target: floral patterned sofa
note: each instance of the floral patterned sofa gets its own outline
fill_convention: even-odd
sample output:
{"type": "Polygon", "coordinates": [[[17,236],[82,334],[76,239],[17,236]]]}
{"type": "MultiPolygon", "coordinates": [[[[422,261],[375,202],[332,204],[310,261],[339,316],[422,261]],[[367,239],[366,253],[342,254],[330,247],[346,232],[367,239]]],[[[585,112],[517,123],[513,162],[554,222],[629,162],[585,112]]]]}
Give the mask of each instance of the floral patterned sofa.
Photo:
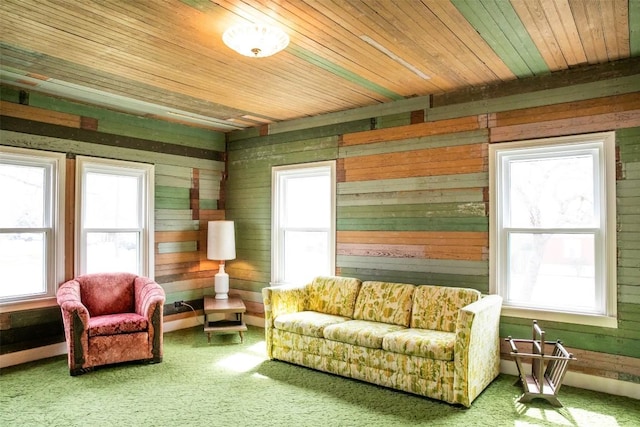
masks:
{"type": "Polygon", "coordinates": [[[497,295],[484,296],[472,289],[366,281],[343,277],[317,277],[312,283],[302,286],[276,286],[264,288],[262,292],[265,306],[265,329],[268,357],[425,396],[468,407],[499,373],[500,354],[499,347],[499,321],[502,299],[497,295]]]}

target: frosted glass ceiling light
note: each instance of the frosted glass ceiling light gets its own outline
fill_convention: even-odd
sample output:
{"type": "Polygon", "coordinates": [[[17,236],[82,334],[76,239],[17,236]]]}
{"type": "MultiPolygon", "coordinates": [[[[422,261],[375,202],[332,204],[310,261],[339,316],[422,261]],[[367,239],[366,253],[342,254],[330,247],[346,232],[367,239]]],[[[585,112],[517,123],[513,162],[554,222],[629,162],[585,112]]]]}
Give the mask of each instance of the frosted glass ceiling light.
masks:
{"type": "Polygon", "coordinates": [[[270,56],[284,49],[289,43],[289,37],[285,32],[278,28],[270,26],[255,24],[241,24],[230,28],[223,33],[223,41],[228,47],[245,56],[257,58],[270,56]]]}

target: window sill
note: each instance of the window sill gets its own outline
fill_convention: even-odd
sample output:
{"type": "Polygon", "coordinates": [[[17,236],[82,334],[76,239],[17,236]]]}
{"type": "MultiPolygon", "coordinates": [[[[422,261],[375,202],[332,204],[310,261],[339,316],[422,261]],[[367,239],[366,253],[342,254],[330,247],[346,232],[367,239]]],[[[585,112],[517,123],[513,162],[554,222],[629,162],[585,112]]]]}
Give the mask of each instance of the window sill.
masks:
{"type": "Polygon", "coordinates": [[[510,317],[551,321],[558,322],[593,326],[611,328],[618,328],[617,317],[614,317],[569,313],[565,313],[549,311],[502,306],[501,316],[510,317]]]}
{"type": "Polygon", "coordinates": [[[56,297],[48,297],[46,298],[29,300],[27,301],[19,301],[0,303],[0,313],[8,313],[10,312],[21,311],[43,308],[58,306],[56,297]]]}

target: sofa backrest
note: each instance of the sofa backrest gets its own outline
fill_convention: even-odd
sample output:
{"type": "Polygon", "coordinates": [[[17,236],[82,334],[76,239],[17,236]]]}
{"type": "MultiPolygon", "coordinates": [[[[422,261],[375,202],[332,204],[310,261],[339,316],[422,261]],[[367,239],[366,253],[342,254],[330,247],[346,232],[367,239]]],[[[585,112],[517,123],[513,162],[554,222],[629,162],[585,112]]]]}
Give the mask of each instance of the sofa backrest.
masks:
{"type": "Polygon", "coordinates": [[[362,285],[357,299],[353,318],[357,320],[363,320],[380,322],[405,326],[409,326],[412,302],[412,296],[416,285],[385,282],[369,281],[365,281],[362,285]]]}
{"type": "Polygon", "coordinates": [[[335,277],[316,277],[311,284],[307,285],[307,290],[305,306],[306,310],[347,317],[352,317],[356,300],[361,284],[360,279],[345,277],[335,277]]]}
{"type": "Polygon", "coordinates": [[[82,302],[88,310],[91,316],[122,313],[130,313],[135,312],[135,296],[134,281],[137,276],[129,273],[99,273],[80,276],[75,279],[80,284],[80,293],[82,302]]]}
{"type": "Polygon", "coordinates": [[[413,297],[413,305],[411,319],[411,327],[425,329],[447,332],[454,332],[455,330],[459,310],[467,305],[477,301],[481,295],[479,291],[473,289],[423,285],[416,288],[413,297]]]}

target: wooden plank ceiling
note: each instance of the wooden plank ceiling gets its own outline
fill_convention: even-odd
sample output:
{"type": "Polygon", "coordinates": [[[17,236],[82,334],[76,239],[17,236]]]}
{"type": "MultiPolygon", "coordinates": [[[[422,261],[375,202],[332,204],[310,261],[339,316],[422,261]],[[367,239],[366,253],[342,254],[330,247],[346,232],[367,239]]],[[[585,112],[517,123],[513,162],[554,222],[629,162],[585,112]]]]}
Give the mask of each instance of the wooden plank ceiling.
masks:
{"type": "Polygon", "coordinates": [[[1,82],[145,115],[172,116],[174,120],[186,120],[185,115],[209,118],[212,122],[194,121],[222,131],[346,110],[408,98],[442,93],[637,56],[640,50],[640,0],[208,0],[44,0],[5,0],[1,2],[1,82]],[[271,57],[258,59],[242,57],[225,46],[220,37],[229,26],[245,22],[258,22],[279,26],[289,34],[292,43],[283,51],[271,57]]]}

